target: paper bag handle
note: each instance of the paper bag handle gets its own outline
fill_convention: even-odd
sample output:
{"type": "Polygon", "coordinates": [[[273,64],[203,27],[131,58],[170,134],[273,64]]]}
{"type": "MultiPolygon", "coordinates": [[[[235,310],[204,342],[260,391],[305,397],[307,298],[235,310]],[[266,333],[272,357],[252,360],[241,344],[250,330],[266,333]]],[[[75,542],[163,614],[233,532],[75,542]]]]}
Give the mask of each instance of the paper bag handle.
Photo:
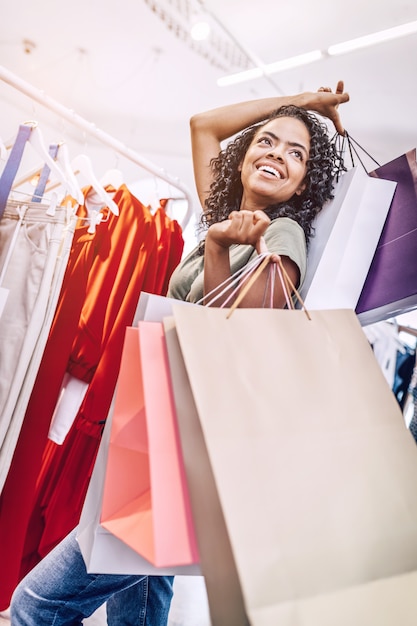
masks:
{"type": "Polygon", "coordinates": [[[264,253],[266,255],[258,265],[257,269],[252,274],[246,284],[241,288],[237,297],[230,308],[226,317],[229,318],[233,312],[238,306],[249,290],[262,273],[269,263],[270,265],[271,295],[273,290],[275,275],[277,273],[281,283],[286,300],[289,309],[295,309],[291,294],[293,292],[300,303],[309,321],[311,318],[299,293],[288,274],[283,264],[280,256],[264,253]],[[278,260],[272,260],[273,256],[278,260]]]}
{"type": "Polygon", "coordinates": [[[231,299],[239,292],[234,302],[231,306],[227,316],[229,318],[266,267],[270,264],[270,272],[268,284],[270,285],[271,305],[271,309],[276,274],[278,274],[287,303],[288,309],[295,309],[291,294],[294,293],[302,308],[310,320],[311,318],[300,295],[285,269],[280,257],[277,255],[272,255],[268,250],[262,236],[258,255],[243,267],[238,270],[215,288],[206,294],[194,304],[203,305],[209,307],[214,305],[218,300],[228,292],[229,294],[219,308],[226,308],[231,299]],[[273,256],[278,258],[278,262],[270,262],[273,256]]]}
{"type": "Polygon", "coordinates": [[[206,294],[199,300],[195,303],[206,306],[212,306],[235,285],[235,289],[231,291],[222,305],[222,308],[226,307],[228,303],[236,294],[237,289],[242,287],[243,284],[247,281],[263,259],[267,256],[269,256],[269,252],[263,252],[253,259],[243,267],[238,270],[215,288],[206,294]]]}

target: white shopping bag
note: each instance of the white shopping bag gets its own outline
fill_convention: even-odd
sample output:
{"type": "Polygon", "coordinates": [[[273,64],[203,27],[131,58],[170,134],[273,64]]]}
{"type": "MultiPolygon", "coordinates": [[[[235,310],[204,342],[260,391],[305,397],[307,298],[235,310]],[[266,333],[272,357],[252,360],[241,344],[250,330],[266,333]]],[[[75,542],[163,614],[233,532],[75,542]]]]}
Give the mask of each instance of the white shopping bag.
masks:
{"type": "Polygon", "coordinates": [[[164,317],[168,317],[172,315],[172,308],[173,302],[175,305],[196,306],[195,304],[178,300],[164,296],[141,291],[134,319],[133,326],[137,325],[138,321],[162,322],[164,317]]]}
{"type": "Polygon", "coordinates": [[[310,241],[308,253],[307,273],[300,294],[308,309],[339,308],[355,308],[367,275],[389,210],[396,186],[395,182],[369,177],[361,167],[354,167],[342,175],[336,184],[333,199],[327,202],[313,223],[315,234],[310,241]]]}

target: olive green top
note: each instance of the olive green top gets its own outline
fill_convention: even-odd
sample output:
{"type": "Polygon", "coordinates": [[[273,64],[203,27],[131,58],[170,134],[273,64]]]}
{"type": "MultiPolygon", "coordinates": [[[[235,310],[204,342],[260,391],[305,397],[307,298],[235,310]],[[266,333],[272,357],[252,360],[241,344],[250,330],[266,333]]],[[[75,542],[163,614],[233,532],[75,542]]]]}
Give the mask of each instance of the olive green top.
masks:
{"type": "MultiPolygon", "coordinates": [[[[307,257],[306,241],[304,232],[300,225],[290,218],[280,217],[272,221],[263,235],[269,252],[289,257],[297,266],[300,272],[300,280],[298,288],[302,285],[305,277],[307,257]]],[[[172,274],[169,285],[168,296],[176,299],[195,303],[203,298],[203,283],[204,255],[199,254],[198,245],[184,258],[172,274]]],[[[250,245],[235,244],[230,247],[230,260],[232,274],[240,269],[257,256],[256,250],[250,245]]]]}

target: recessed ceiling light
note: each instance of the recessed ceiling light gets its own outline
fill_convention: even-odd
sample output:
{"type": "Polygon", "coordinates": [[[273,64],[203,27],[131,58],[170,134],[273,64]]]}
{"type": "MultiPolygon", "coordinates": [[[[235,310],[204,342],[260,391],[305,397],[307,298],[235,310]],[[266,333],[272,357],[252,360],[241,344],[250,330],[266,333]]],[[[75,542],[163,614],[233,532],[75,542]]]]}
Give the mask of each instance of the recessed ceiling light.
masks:
{"type": "Polygon", "coordinates": [[[201,41],[206,39],[209,37],[211,29],[209,23],[205,21],[197,21],[192,25],[190,33],[192,38],[197,41],[201,41]]]}

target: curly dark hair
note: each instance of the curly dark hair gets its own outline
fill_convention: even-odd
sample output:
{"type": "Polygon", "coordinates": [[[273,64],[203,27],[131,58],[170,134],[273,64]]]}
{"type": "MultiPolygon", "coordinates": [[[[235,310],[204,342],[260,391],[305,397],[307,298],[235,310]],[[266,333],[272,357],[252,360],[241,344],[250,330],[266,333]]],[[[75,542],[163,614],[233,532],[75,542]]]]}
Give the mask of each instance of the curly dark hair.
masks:
{"type": "Polygon", "coordinates": [[[279,217],[289,217],[295,220],[304,230],[307,242],[312,234],[312,221],[322,208],[326,200],[332,197],[334,175],[343,168],[340,157],[329,137],[327,127],[314,115],[301,108],[288,104],[276,110],[265,120],[247,128],[228,144],[210,164],[215,177],[205,203],[205,210],[200,221],[201,230],[207,229],[210,225],[225,220],[232,211],[239,210],[243,193],[243,189],[239,167],[254,137],[265,124],[273,119],[281,117],[293,117],[304,123],[310,135],[310,150],[305,179],[306,187],[299,196],[295,194],[288,201],[268,206],[265,211],[271,219],[279,217]]]}

